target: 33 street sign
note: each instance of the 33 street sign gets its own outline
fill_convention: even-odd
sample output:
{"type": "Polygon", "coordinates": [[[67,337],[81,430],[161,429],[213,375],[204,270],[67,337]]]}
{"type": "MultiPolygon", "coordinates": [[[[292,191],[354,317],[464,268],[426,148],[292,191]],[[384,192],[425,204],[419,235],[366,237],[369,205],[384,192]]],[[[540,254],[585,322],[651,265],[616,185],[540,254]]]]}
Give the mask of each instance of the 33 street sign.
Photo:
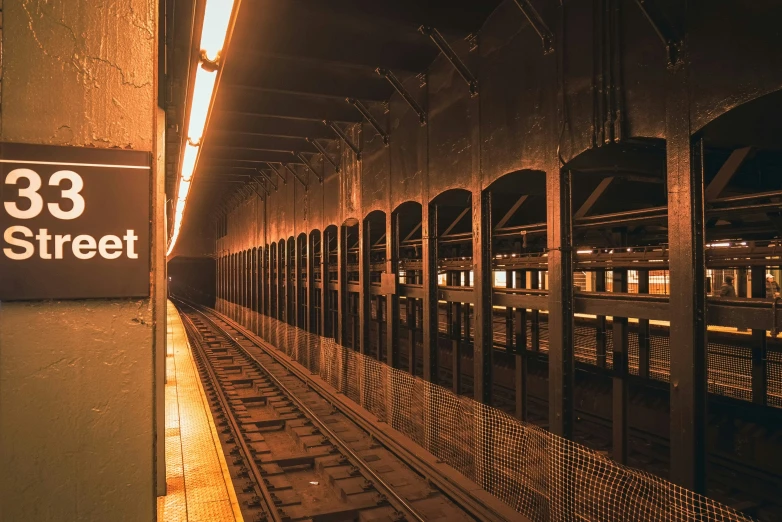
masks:
{"type": "Polygon", "coordinates": [[[149,296],[150,288],[150,213],[151,169],[149,152],[0,143],[0,252],[0,300],[65,299],[149,296]]]}

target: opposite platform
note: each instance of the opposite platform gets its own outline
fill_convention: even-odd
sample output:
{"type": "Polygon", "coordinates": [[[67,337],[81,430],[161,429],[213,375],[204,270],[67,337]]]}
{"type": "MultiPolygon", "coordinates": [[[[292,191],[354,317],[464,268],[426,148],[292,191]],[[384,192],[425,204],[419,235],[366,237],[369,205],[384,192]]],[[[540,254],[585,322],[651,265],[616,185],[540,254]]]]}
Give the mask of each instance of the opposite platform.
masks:
{"type": "Polygon", "coordinates": [[[166,421],[165,430],[167,496],[158,498],[158,522],[242,522],[242,517],[214,423],[199,377],[183,324],[175,306],[169,300],[167,312],[167,343],[165,399],[166,403],[166,421]]]}

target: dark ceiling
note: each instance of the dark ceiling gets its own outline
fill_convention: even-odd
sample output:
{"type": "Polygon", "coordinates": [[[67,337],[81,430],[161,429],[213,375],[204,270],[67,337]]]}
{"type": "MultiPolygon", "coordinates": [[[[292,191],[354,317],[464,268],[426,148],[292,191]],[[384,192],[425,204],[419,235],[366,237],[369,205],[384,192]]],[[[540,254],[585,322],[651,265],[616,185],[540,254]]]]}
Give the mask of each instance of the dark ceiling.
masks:
{"type": "MultiPolygon", "coordinates": [[[[369,103],[388,101],[394,89],[375,69],[389,69],[401,80],[423,72],[440,52],[435,44],[418,30],[423,24],[437,28],[447,41],[463,39],[477,32],[501,0],[244,0],[241,4],[201,156],[186,221],[210,214],[218,202],[244,182],[259,176],[258,169],[274,174],[266,163],[303,163],[298,157],[319,153],[314,143],[326,148],[338,137],[322,120],[328,120],[340,125],[362,121],[362,115],[346,99],[353,98],[369,103]]],[[[174,91],[173,105],[182,105],[187,67],[186,24],[192,8],[189,0],[169,0],[178,53],[171,56],[170,90],[174,91]]],[[[168,188],[172,195],[178,160],[179,137],[170,132],[182,116],[180,106],[169,110],[169,141],[168,188]]]]}

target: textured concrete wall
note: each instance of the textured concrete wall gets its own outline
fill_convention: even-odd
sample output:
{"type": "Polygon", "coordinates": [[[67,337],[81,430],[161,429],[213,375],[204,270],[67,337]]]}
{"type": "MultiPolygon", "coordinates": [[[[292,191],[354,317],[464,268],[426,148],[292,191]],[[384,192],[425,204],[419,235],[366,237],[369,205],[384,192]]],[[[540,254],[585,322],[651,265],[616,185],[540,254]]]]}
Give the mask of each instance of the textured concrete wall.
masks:
{"type": "MultiPolygon", "coordinates": [[[[0,303],[0,519],[17,521],[68,520],[155,520],[155,380],[153,300],[0,303]]],[[[0,139],[7,141],[80,146],[115,147],[152,151],[155,147],[156,2],[152,0],[121,0],[102,2],[91,0],[6,0],[2,6],[2,47],[3,65],[0,139]]]]}

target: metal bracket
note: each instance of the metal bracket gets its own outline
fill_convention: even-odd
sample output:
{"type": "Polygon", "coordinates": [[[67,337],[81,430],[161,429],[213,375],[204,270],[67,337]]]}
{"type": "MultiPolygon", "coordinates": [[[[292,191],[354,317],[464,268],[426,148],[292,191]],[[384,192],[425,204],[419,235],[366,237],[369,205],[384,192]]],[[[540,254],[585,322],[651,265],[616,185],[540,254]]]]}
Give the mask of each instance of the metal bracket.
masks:
{"type": "Polygon", "coordinates": [[[256,182],[250,185],[250,187],[264,202],[269,194],[269,192],[267,188],[263,185],[259,183],[256,184],[260,185],[263,188],[266,193],[266,196],[265,196],[260,192],[259,192],[255,186],[256,182]]]}
{"type": "Polygon", "coordinates": [[[221,65],[221,56],[218,52],[217,58],[214,60],[209,60],[206,54],[206,51],[202,49],[199,54],[200,60],[200,66],[205,70],[209,72],[214,72],[218,70],[221,65]]]}
{"type": "Polygon", "coordinates": [[[291,168],[290,164],[284,164],[284,167],[290,172],[291,172],[296,179],[298,181],[306,188],[307,188],[307,184],[300,178],[293,168],[291,168]]]}
{"type": "Polygon", "coordinates": [[[253,194],[254,190],[251,185],[252,185],[252,181],[251,181],[242,186],[242,199],[244,200],[253,194]]]}
{"type": "Polygon", "coordinates": [[[673,67],[682,63],[682,58],[681,56],[683,43],[681,38],[677,35],[673,29],[662,16],[652,14],[647,8],[647,0],[635,0],[637,4],[659,38],[667,50],[668,66],[673,67]]]}
{"type": "Polygon", "coordinates": [[[389,136],[382,129],[379,123],[364,104],[359,100],[351,98],[345,99],[358,110],[366,120],[382,138],[385,147],[389,145],[389,136]]]}
{"type": "Polygon", "coordinates": [[[514,0],[517,6],[528,20],[531,26],[541,39],[543,48],[544,54],[548,54],[553,52],[553,35],[551,31],[545,23],[542,18],[532,5],[529,0],[514,0]]]}
{"type": "Polygon", "coordinates": [[[472,96],[478,95],[478,81],[440,33],[436,28],[423,25],[419,27],[419,32],[429,37],[467,83],[469,87],[472,96]]]}
{"type": "Polygon", "coordinates": [[[312,144],[325,158],[335,169],[336,172],[340,172],[340,165],[331,158],[331,157],[322,145],[315,140],[314,139],[306,138],[307,142],[312,144]]]}
{"type": "Polygon", "coordinates": [[[319,182],[322,184],[323,182],[323,175],[318,174],[314,167],[313,166],[310,161],[309,161],[304,157],[303,153],[299,152],[297,155],[304,163],[307,169],[309,169],[317,177],[319,182]]]}
{"type": "Polygon", "coordinates": [[[260,169],[256,169],[264,178],[268,180],[276,192],[277,189],[278,191],[278,187],[277,185],[271,177],[264,171],[260,169]]]}
{"type": "Polygon", "coordinates": [[[475,52],[478,48],[478,34],[474,33],[469,33],[466,38],[465,36],[465,41],[467,41],[469,46],[469,52],[475,52]]]}
{"type": "Polygon", "coordinates": [[[335,123],[327,120],[323,120],[324,125],[329,126],[345,144],[354,152],[356,156],[359,161],[361,160],[361,152],[359,148],[354,144],[350,140],[343,130],[335,123]]]}
{"type": "Polygon", "coordinates": [[[274,171],[277,176],[282,180],[283,184],[287,185],[287,181],[286,179],[280,172],[272,163],[268,162],[266,162],[267,166],[273,171],[274,171]]]}
{"type": "Polygon", "coordinates": [[[376,72],[385,78],[403,98],[414,111],[418,114],[420,123],[422,126],[427,124],[427,117],[425,112],[418,104],[412,96],[405,89],[397,77],[389,70],[377,67],[376,72]]]}

